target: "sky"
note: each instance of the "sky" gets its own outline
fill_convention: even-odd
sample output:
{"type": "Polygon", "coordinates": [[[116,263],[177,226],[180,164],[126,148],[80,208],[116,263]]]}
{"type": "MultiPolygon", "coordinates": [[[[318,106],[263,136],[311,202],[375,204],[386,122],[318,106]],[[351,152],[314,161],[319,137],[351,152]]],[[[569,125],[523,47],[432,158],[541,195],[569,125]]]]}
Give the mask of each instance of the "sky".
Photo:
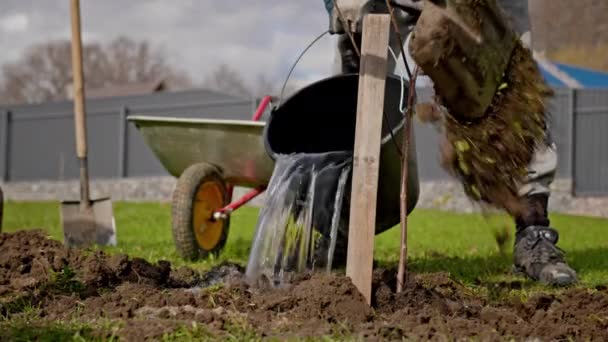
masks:
{"type": "MultiPolygon", "coordinates": [[[[170,63],[186,71],[195,82],[200,82],[220,64],[225,63],[239,72],[246,81],[253,85],[260,74],[276,84],[283,82],[290,67],[302,50],[321,33],[328,29],[328,19],[322,0],[154,0],[81,0],[82,29],[84,42],[106,42],[120,35],[147,40],[154,46],[164,50],[170,63]]],[[[69,0],[0,0],[0,65],[18,58],[29,45],[53,40],[70,38],[69,0]]],[[[334,56],[335,36],[327,35],[309,50],[294,71],[294,78],[299,82],[310,82],[330,74],[334,56]]]]}

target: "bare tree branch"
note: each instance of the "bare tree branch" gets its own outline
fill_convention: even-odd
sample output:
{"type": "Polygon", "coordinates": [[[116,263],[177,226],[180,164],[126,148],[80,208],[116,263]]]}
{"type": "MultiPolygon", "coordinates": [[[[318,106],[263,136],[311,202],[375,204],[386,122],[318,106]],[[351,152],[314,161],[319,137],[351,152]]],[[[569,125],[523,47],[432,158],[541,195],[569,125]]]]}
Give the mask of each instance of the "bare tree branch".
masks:
{"type": "Polygon", "coordinates": [[[239,97],[252,97],[253,93],[241,76],[234,70],[226,64],[222,64],[213,71],[203,82],[203,86],[209,89],[217,91],[222,93],[239,97]]]}
{"type": "MultiPolygon", "coordinates": [[[[192,84],[186,74],[172,67],[166,62],[165,55],[160,51],[152,49],[147,41],[135,41],[126,37],[120,37],[103,46],[97,43],[86,44],[83,48],[83,58],[86,88],[90,89],[135,82],[144,82],[164,80],[175,88],[185,87],[192,84]]],[[[11,103],[33,103],[45,101],[67,99],[72,78],[70,41],[55,41],[34,45],[27,49],[20,60],[2,66],[3,80],[0,90],[0,102],[11,103]]]]}

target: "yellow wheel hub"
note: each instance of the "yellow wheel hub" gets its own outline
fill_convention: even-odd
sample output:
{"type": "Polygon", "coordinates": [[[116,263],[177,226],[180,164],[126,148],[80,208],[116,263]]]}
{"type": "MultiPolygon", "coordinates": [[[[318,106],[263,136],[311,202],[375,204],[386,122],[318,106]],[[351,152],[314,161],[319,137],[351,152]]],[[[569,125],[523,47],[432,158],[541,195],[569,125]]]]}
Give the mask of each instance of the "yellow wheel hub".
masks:
{"type": "Polygon", "coordinates": [[[196,239],[200,247],[207,251],[211,251],[220,241],[224,224],[223,220],[213,220],[213,213],[217,210],[223,207],[224,202],[221,188],[216,182],[210,181],[204,183],[198,188],[193,209],[193,227],[196,239]]]}

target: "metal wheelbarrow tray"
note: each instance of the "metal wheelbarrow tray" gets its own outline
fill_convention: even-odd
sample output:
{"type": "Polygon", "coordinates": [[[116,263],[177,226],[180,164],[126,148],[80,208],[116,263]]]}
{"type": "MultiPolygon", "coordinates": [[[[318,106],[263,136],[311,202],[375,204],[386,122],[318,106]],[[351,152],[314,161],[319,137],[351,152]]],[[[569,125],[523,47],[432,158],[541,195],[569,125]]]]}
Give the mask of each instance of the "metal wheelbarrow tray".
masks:
{"type": "MultiPolygon", "coordinates": [[[[172,200],[172,230],[176,247],[181,256],[187,259],[195,259],[220,252],[225,244],[229,230],[230,212],[237,209],[264,191],[273,172],[274,162],[267,154],[262,138],[265,124],[263,122],[240,120],[218,120],[141,116],[129,116],[128,121],[134,123],[153,152],[167,171],[178,179],[172,200]],[[230,203],[234,186],[254,188],[234,203],[230,203]]],[[[258,112],[262,112],[269,102],[269,98],[263,101],[258,112]]],[[[257,112],[253,119],[258,119],[260,115],[257,112]]]]}
{"type": "Polygon", "coordinates": [[[262,137],[265,123],[255,121],[235,120],[188,119],[180,118],[137,116],[129,116],[128,120],[135,124],[149,146],[162,164],[171,175],[178,177],[190,166],[199,163],[206,163],[221,167],[226,181],[234,185],[249,187],[255,187],[267,184],[273,171],[274,162],[270,158],[265,149],[262,137]]]}

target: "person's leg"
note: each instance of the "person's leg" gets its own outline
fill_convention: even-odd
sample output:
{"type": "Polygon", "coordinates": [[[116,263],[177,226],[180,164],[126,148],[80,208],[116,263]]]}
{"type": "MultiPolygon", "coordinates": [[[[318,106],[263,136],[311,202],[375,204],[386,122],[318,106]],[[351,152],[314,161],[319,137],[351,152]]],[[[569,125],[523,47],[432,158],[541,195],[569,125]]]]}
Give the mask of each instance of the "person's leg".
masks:
{"type": "MultiPolygon", "coordinates": [[[[564,259],[564,253],[556,245],[559,239],[559,235],[556,229],[550,227],[550,221],[548,215],[548,201],[551,194],[550,186],[554,179],[558,161],[556,146],[549,135],[545,144],[536,150],[533,160],[529,166],[527,182],[520,188],[520,194],[528,203],[526,210],[523,214],[515,218],[516,230],[516,235],[514,247],[514,266],[517,271],[524,274],[533,279],[544,283],[558,285],[567,285],[577,281],[577,273],[567,265],[564,259]]],[[[531,49],[532,43],[530,33],[530,28],[528,0],[499,0],[499,3],[512,21],[514,29],[520,34],[528,37],[524,41],[525,46],[531,49]]]]}
{"type": "Polygon", "coordinates": [[[529,175],[527,183],[521,187],[520,193],[528,202],[525,213],[516,218],[516,234],[514,248],[514,268],[516,272],[524,274],[533,279],[546,284],[557,285],[568,285],[577,282],[577,274],[572,268],[568,266],[564,258],[564,252],[557,247],[559,236],[557,230],[551,227],[548,215],[548,202],[550,194],[550,185],[554,178],[558,160],[555,144],[549,141],[547,145],[537,150],[533,161],[529,167],[529,175]]]}
{"type": "MultiPolygon", "coordinates": [[[[344,33],[339,35],[337,39],[336,48],[336,64],[334,72],[337,74],[359,73],[359,58],[350,38],[349,35],[344,33]]],[[[361,42],[361,34],[353,34],[353,37],[359,49],[361,42]]]]}

